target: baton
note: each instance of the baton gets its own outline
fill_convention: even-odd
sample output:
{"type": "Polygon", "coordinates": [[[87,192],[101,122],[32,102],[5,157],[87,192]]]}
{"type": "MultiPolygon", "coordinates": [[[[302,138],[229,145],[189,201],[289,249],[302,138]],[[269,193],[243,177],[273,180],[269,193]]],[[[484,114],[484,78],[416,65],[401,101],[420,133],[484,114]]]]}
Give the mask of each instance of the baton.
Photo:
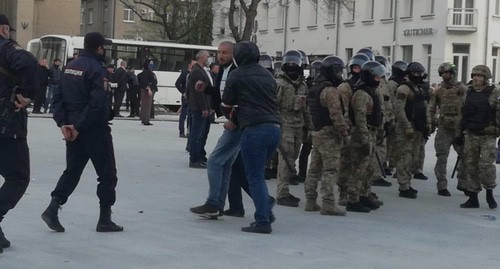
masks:
{"type": "Polygon", "coordinates": [[[375,150],[374,150],[377,161],[378,164],[382,174],[383,178],[386,178],[386,175],[384,170],[380,159],[377,151],[375,150]]]}
{"type": "Polygon", "coordinates": [[[451,178],[454,178],[454,176],[457,170],[458,164],[460,160],[460,156],[457,156],[457,159],[452,172],[451,178]]]}

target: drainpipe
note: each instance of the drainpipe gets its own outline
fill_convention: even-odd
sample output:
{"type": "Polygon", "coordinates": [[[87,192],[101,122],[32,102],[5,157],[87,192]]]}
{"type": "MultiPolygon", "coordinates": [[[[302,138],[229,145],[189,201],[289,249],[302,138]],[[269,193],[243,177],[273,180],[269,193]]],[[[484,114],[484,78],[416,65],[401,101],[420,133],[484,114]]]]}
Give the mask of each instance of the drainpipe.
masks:
{"type": "Polygon", "coordinates": [[[282,55],[283,55],[286,53],[287,47],[287,38],[288,20],[288,14],[289,2],[290,1],[286,0],[284,2],[284,47],[282,55]]]}
{"type": "Polygon", "coordinates": [[[396,33],[397,27],[397,14],[398,0],[394,0],[393,19],[393,35],[392,54],[392,61],[394,64],[396,57],[396,49],[397,37],[396,39],[397,31],[396,33]]]}
{"type": "Polygon", "coordinates": [[[486,8],[487,12],[486,21],[485,36],[485,40],[484,59],[484,64],[487,65],[488,65],[487,58],[488,60],[488,46],[489,38],[488,40],[489,31],[490,13],[490,0],[487,0],[487,4],[486,8]]]}
{"type": "Polygon", "coordinates": [[[339,56],[339,37],[340,19],[340,3],[337,3],[336,8],[336,33],[335,50],[335,55],[339,56]]]}

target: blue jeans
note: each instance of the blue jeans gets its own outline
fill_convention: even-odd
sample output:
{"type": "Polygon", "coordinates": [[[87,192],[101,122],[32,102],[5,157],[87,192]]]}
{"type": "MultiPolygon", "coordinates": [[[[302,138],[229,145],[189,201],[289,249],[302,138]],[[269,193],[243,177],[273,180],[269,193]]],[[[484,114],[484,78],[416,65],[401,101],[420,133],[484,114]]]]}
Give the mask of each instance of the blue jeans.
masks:
{"type": "Polygon", "coordinates": [[[208,118],[204,118],[201,111],[190,111],[191,119],[191,125],[189,138],[188,140],[189,144],[189,148],[190,158],[189,156],[190,163],[194,163],[202,161],[203,157],[205,157],[205,152],[204,147],[206,143],[207,135],[207,131],[208,133],[207,126],[209,129],[209,122],[208,118]]]}
{"type": "Polygon", "coordinates": [[[209,185],[209,195],[206,202],[221,209],[224,208],[226,197],[228,191],[231,174],[232,165],[237,156],[240,149],[241,134],[241,130],[237,129],[235,130],[224,130],[215,147],[208,159],[207,166],[207,170],[209,185]]]}
{"type": "Polygon", "coordinates": [[[280,137],[280,128],[278,124],[266,123],[255,126],[248,127],[243,130],[241,141],[241,151],[245,167],[246,175],[256,211],[254,215],[255,220],[259,226],[270,226],[269,216],[272,209],[264,176],[264,172],[266,160],[272,156],[278,145],[280,137]]]}

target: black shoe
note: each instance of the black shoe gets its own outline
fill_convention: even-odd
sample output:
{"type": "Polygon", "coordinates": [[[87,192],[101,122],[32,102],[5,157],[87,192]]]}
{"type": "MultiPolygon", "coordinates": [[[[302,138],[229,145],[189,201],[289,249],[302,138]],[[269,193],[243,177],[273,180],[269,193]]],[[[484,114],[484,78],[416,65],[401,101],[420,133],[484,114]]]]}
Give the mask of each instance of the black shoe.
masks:
{"type": "Polygon", "coordinates": [[[33,114],[44,114],[40,111],[32,111],[33,114]]]}
{"type": "Polygon", "coordinates": [[[145,123],[143,122],[142,124],[146,126],[152,126],[153,124],[149,122],[145,123]]]}
{"type": "Polygon", "coordinates": [[[188,136],[186,134],[182,133],[181,134],[180,132],[179,137],[184,138],[188,138],[188,136]]]}
{"type": "Polygon", "coordinates": [[[225,215],[235,217],[243,218],[245,213],[245,211],[243,210],[235,210],[230,209],[223,211],[223,215],[225,215]]]}
{"type": "Polygon", "coordinates": [[[202,163],[203,162],[195,162],[193,163],[189,163],[189,167],[192,168],[206,169],[207,167],[207,165],[202,163]]]}
{"type": "Polygon", "coordinates": [[[11,243],[5,236],[0,226],[0,253],[4,252],[3,251],[3,248],[7,248],[10,247],[11,243]]]}
{"type": "Polygon", "coordinates": [[[96,232],[120,232],[124,230],[123,226],[118,225],[111,220],[111,216],[112,212],[110,206],[106,207],[101,207],[100,212],[100,216],[98,222],[96,226],[96,232]]]}
{"type": "Polygon", "coordinates": [[[464,203],[459,206],[462,208],[478,208],[480,207],[478,199],[478,194],[474,192],[470,192],[469,195],[469,199],[464,203]]]}
{"type": "Polygon", "coordinates": [[[441,189],[440,191],[439,189],[437,194],[441,196],[445,196],[447,197],[451,196],[451,193],[446,189],[441,189]]]}
{"type": "Polygon", "coordinates": [[[249,225],[251,226],[246,227],[242,227],[241,230],[245,232],[255,233],[270,234],[272,231],[272,229],[270,225],[268,226],[261,226],[259,225],[255,222],[254,222],[249,225]]]}
{"type": "Polygon", "coordinates": [[[380,178],[372,181],[372,186],[375,186],[388,187],[392,186],[392,183],[388,181],[387,182],[384,178],[380,178]]]}
{"type": "Polygon", "coordinates": [[[298,201],[294,199],[293,199],[291,195],[287,196],[280,198],[277,199],[277,204],[280,205],[290,207],[298,207],[298,201]]]}
{"type": "Polygon", "coordinates": [[[428,180],[428,177],[426,176],[422,173],[415,173],[413,176],[414,179],[427,180],[428,180]]]}
{"type": "Polygon", "coordinates": [[[372,196],[363,197],[363,196],[359,198],[360,202],[360,203],[369,208],[372,210],[375,210],[379,208],[380,207],[373,198],[372,196]]]}
{"type": "Polygon", "coordinates": [[[415,199],[417,198],[417,194],[410,188],[410,189],[402,191],[400,189],[399,193],[399,197],[406,198],[415,199]]]}
{"type": "Polygon", "coordinates": [[[417,194],[418,194],[418,190],[415,189],[411,187],[409,187],[409,189],[412,193],[417,194]]]}
{"type": "Polygon", "coordinates": [[[58,216],[58,210],[60,209],[60,205],[57,199],[52,199],[48,207],[47,208],[41,215],[42,220],[46,223],[49,228],[57,232],[65,232],[65,228],[63,227],[59,221],[58,216]]]}
{"type": "MultiPolygon", "coordinates": [[[[196,207],[189,208],[191,209],[189,210],[193,213],[202,217],[210,218],[213,217],[217,217],[220,215],[220,211],[218,207],[210,204],[208,203],[204,203],[206,204],[196,207]]],[[[224,214],[224,212],[221,213],[224,214]]]]}
{"type": "Polygon", "coordinates": [[[346,210],[352,212],[368,213],[372,210],[371,209],[360,202],[355,202],[357,203],[347,203],[346,208],[346,210]]]}
{"type": "Polygon", "coordinates": [[[492,190],[490,189],[491,190],[486,190],[486,200],[488,204],[490,209],[494,209],[497,208],[497,203],[494,198],[492,190]]]}
{"type": "Polygon", "coordinates": [[[269,220],[271,224],[275,222],[276,219],[274,214],[272,213],[274,212],[270,212],[269,219],[269,220]]]}
{"type": "Polygon", "coordinates": [[[293,194],[289,194],[289,195],[291,198],[292,199],[296,201],[297,203],[300,202],[301,199],[292,195],[293,194]]]}
{"type": "Polygon", "coordinates": [[[392,175],[392,169],[388,168],[384,168],[384,171],[385,175],[392,175]]]}
{"type": "Polygon", "coordinates": [[[376,194],[376,193],[371,192],[370,194],[371,198],[372,196],[373,198],[379,206],[383,206],[384,204],[384,202],[380,200],[376,194]]]}

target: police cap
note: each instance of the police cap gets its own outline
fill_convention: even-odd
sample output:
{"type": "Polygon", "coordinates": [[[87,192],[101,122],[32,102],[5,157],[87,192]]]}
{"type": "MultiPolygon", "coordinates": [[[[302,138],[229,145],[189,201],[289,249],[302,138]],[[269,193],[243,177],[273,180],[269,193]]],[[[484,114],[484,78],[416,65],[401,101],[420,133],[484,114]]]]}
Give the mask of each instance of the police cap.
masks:
{"type": "Polygon", "coordinates": [[[7,17],[3,14],[0,14],[0,25],[6,25],[10,27],[10,31],[17,31],[13,28],[12,28],[7,17]]]}
{"type": "Polygon", "coordinates": [[[90,32],[85,35],[84,40],[84,47],[85,49],[94,50],[103,45],[108,45],[112,44],[111,40],[105,38],[101,33],[97,32],[90,32]]]}

